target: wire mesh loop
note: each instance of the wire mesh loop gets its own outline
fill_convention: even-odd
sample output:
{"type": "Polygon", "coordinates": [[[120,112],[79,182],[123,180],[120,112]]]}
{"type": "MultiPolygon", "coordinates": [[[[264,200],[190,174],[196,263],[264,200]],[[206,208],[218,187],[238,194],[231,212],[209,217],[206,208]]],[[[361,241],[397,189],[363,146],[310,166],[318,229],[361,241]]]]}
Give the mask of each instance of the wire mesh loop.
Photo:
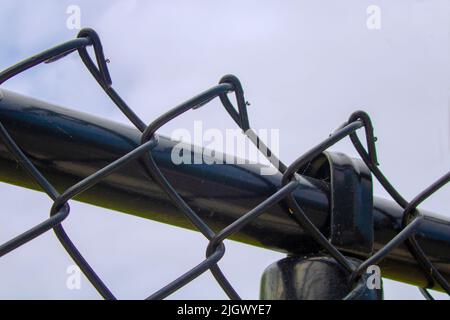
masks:
{"type": "MultiPolygon", "coordinates": [[[[361,287],[361,276],[368,266],[380,262],[400,244],[405,243],[422,268],[429,281],[429,286],[433,286],[435,281],[450,295],[450,286],[444,277],[427,257],[415,237],[419,227],[428,218],[421,214],[417,207],[432,194],[436,192],[450,181],[450,172],[445,175],[420,193],[410,202],[406,201],[392,185],[379,168],[375,143],[374,129],[369,115],[363,111],[354,112],[348,120],[327,138],[295,160],[291,165],[287,166],[276,158],[250,127],[246,101],[243,88],[238,78],[233,75],[225,75],[217,85],[171,109],[147,125],[141,120],[112,87],[112,82],[99,36],[93,29],[86,28],[80,31],[76,39],[64,43],[16,64],[0,73],[0,84],[20,73],[43,62],[53,62],[77,50],[82,60],[88,70],[112,101],[141,133],[141,143],[129,152],[98,171],[84,178],[60,194],[44,177],[30,159],[15,142],[0,121],[0,138],[14,157],[53,201],[49,218],[39,224],[0,246],[0,257],[52,229],[65,249],[100,294],[107,299],[115,299],[115,296],[87,262],[67,235],[61,224],[70,212],[69,201],[98,183],[130,161],[143,158],[149,177],[158,183],[174,204],[209,241],[205,254],[205,259],[173,281],[151,295],[146,299],[163,299],[209,270],[230,299],[241,299],[217,264],[225,254],[224,241],[253,221],[276,204],[286,201],[291,216],[301,228],[305,229],[316,242],[348,272],[349,280],[356,285],[346,298],[356,297],[361,287]],[[255,207],[218,232],[214,232],[183,198],[166,178],[153,157],[152,150],[158,143],[156,132],[161,127],[189,110],[202,107],[218,96],[226,111],[244,133],[268,159],[282,174],[282,183],[278,190],[255,207]],[[384,188],[403,209],[403,229],[380,250],[358,265],[334,246],[310,220],[293,194],[300,182],[298,171],[327,149],[348,136],[364,162],[384,188]],[[355,132],[363,126],[365,131],[367,151],[355,132]],[[91,44],[94,49],[95,63],[86,49],[91,44]],[[235,107],[228,96],[232,91],[235,95],[237,106],[235,107]]],[[[428,300],[433,297],[422,287],[421,291],[428,300]]]]}
{"type": "Polygon", "coordinates": [[[79,53],[82,60],[88,69],[96,79],[100,82],[106,87],[111,87],[112,83],[111,77],[108,69],[107,62],[103,52],[103,48],[99,36],[93,29],[89,28],[83,28],[78,34],[77,38],[88,38],[93,46],[97,63],[97,67],[88,54],[86,47],[82,47],[78,48],[79,53]],[[101,81],[98,80],[101,79],[101,81]]]}

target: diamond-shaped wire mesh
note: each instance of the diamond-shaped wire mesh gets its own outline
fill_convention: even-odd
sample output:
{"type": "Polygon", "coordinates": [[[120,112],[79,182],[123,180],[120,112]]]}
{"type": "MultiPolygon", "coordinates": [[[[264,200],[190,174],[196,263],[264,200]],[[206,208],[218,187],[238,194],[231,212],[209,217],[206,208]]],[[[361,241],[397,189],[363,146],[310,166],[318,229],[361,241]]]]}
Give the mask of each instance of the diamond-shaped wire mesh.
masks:
{"type": "MultiPolygon", "coordinates": [[[[415,237],[416,228],[427,218],[415,208],[450,180],[450,171],[410,201],[405,200],[384,175],[380,169],[377,160],[374,131],[370,118],[365,112],[357,111],[329,137],[301,156],[290,165],[286,166],[272,155],[268,158],[279,170],[283,174],[282,187],[260,204],[220,231],[215,233],[188,204],[166,178],[154,160],[152,154],[152,149],[159,143],[155,133],[162,126],[185,112],[205,105],[210,101],[218,97],[229,115],[263,154],[267,156],[271,152],[250,127],[243,89],[238,79],[231,75],[224,76],[217,85],[170,110],[147,126],[129,107],[113,88],[100,40],[96,32],[91,29],[82,29],[76,39],[64,43],[21,62],[0,73],[0,85],[16,75],[43,62],[51,63],[77,50],[86,67],[109,97],[142,134],[140,146],[91,175],[83,179],[60,194],[39,171],[15,142],[4,126],[0,122],[0,138],[15,158],[27,171],[53,201],[49,218],[0,246],[0,257],[6,254],[52,229],[63,246],[92,284],[105,299],[115,299],[115,296],[83,257],[65,231],[61,223],[70,213],[68,202],[132,160],[138,158],[144,158],[149,176],[157,182],[177,207],[209,241],[205,259],[181,276],[148,297],[148,299],[163,299],[208,270],[213,274],[217,282],[231,299],[240,299],[239,295],[219,268],[218,263],[225,253],[225,247],[223,241],[265,212],[270,207],[282,201],[286,201],[292,218],[315,239],[316,242],[348,272],[350,280],[356,283],[368,266],[379,263],[396,247],[405,242],[409,250],[422,268],[429,282],[429,287],[436,283],[450,295],[450,286],[444,277],[427,257],[415,237]],[[388,193],[403,209],[403,229],[392,240],[370,257],[358,265],[346,257],[319,231],[302,210],[302,204],[297,202],[292,193],[299,184],[297,171],[331,146],[348,136],[364,162],[388,193]],[[367,152],[355,132],[363,127],[365,132],[367,152]],[[93,45],[96,63],[91,59],[86,47],[93,45]],[[234,92],[237,103],[236,109],[227,95],[234,92]]],[[[426,298],[432,298],[426,289],[420,288],[426,298]]],[[[345,297],[352,298],[352,291],[345,297]]]]}

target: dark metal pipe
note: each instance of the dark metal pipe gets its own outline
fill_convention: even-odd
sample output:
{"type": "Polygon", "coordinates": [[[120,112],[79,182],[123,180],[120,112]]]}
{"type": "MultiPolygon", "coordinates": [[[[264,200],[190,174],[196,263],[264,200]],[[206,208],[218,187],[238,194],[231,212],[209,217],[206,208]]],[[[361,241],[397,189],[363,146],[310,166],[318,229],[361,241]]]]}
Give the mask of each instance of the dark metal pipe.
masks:
{"type": "MultiPolygon", "coordinates": [[[[328,256],[312,255],[314,256],[293,256],[282,259],[272,264],[266,268],[261,279],[260,296],[261,300],[372,300],[383,300],[383,295],[382,282],[380,278],[380,287],[367,288],[368,277],[367,274],[360,278],[357,284],[353,287],[351,282],[348,281],[348,275],[345,269],[334,259],[328,256]]],[[[359,264],[360,261],[352,259],[355,264],[359,264]]]]}
{"type": "MultiPolygon", "coordinates": [[[[138,130],[113,122],[52,105],[5,90],[0,90],[0,120],[26,154],[56,188],[61,192],[83,178],[97,171],[139,145],[140,134],[138,130]]],[[[216,231],[222,229],[275,192],[281,186],[281,175],[260,176],[260,165],[174,165],[170,157],[174,142],[159,135],[159,144],[152,150],[155,160],[173,185],[206,222],[216,231]]],[[[186,228],[193,229],[193,225],[173,206],[164,192],[149,177],[141,160],[135,160],[76,198],[81,201],[150,219],[186,228]]],[[[286,253],[311,253],[318,250],[318,245],[289,215],[282,205],[277,205],[234,235],[232,239],[246,243],[286,253]]],[[[450,279],[450,222],[442,218],[435,218],[422,224],[417,233],[417,237],[425,252],[449,281],[450,279]]],[[[301,183],[294,196],[314,223],[326,236],[330,233],[329,185],[321,181],[301,176],[301,183]]],[[[425,287],[427,280],[420,268],[405,246],[401,245],[390,254],[382,263],[383,276],[425,287]]],[[[375,246],[376,250],[383,246],[401,230],[402,209],[393,202],[375,198],[373,207],[375,246]]],[[[0,180],[9,183],[33,189],[40,189],[17,164],[1,142],[0,145],[0,180]]],[[[348,255],[364,258],[363,253],[347,251],[348,255]]]]}

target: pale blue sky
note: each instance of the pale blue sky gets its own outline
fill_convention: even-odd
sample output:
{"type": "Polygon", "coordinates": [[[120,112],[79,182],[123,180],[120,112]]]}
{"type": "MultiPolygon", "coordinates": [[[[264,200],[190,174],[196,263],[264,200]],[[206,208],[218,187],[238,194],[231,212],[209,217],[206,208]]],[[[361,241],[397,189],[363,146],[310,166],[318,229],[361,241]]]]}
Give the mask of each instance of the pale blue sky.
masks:
{"type": "MultiPolygon", "coordinates": [[[[101,36],[115,87],[143,119],[150,121],[172,106],[217,83],[222,75],[232,73],[240,77],[251,105],[249,112],[253,128],[280,128],[280,157],[287,163],[326,136],[346,119],[353,110],[364,109],[372,115],[377,134],[380,163],[387,174],[408,199],[448,170],[450,157],[449,129],[450,55],[450,4],[447,0],[417,1],[264,1],[49,1],[3,0],[0,10],[0,69],[51,46],[75,37],[77,31],[66,29],[67,5],[80,5],[82,26],[95,28],[101,36]],[[381,8],[381,30],[368,30],[366,8],[373,3],[381,8]]],[[[63,223],[82,252],[119,298],[144,298],[203,259],[206,241],[196,233],[78,203],[72,203],[72,215],[63,223]]],[[[0,298],[100,298],[84,278],[81,290],[67,290],[66,285],[66,268],[72,263],[51,232],[0,259],[0,298]]],[[[57,63],[38,67],[7,83],[5,87],[34,97],[126,123],[125,119],[112,105],[83,68],[77,56],[73,55],[57,63]]],[[[0,184],[1,205],[0,224],[0,243],[7,240],[46,217],[51,203],[43,194],[0,184]]],[[[258,298],[259,279],[265,267],[280,258],[280,254],[228,241],[226,255],[220,264],[243,298],[258,298]]],[[[198,113],[192,113],[163,129],[166,134],[179,127],[192,129],[192,123],[201,115],[206,127],[224,129],[235,127],[232,122],[217,115],[218,108],[208,108],[198,113]]],[[[170,298],[226,298],[222,291],[207,273],[170,298]]],[[[415,288],[386,280],[385,298],[422,298],[415,288]]],[[[448,187],[424,204],[425,208],[448,216],[448,187]]],[[[356,156],[349,143],[341,143],[334,148],[356,156]]],[[[377,185],[374,193],[387,196],[377,185]]]]}

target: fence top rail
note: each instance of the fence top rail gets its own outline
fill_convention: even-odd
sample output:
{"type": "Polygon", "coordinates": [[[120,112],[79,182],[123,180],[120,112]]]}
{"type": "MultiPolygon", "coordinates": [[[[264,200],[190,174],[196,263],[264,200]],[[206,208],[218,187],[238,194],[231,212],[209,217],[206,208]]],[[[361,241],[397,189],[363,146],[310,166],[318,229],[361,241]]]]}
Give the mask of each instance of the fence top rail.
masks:
{"type": "MultiPolygon", "coordinates": [[[[140,145],[141,132],[121,124],[57,106],[2,89],[0,89],[0,120],[17,143],[49,181],[61,192],[90,174],[96,172],[134,149],[140,145]]],[[[282,184],[282,175],[260,176],[261,165],[253,164],[175,165],[170,159],[170,154],[175,142],[158,135],[158,143],[151,152],[155,160],[180,194],[189,199],[189,204],[198,211],[199,216],[214,230],[221,230],[230,224],[278,190],[282,184]]],[[[192,223],[181,214],[155,182],[148,175],[142,160],[136,159],[127,164],[96,185],[77,196],[77,200],[138,216],[194,230],[192,223]]],[[[318,244],[292,220],[283,204],[276,204],[231,236],[231,239],[273,250],[289,253],[313,252],[319,249],[318,244]]],[[[427,217],[417,230],[417,237],[423,249],[442,274],[450,280],[450,221],[442,217],[420,210],[427,217]]],[[[330,236],[330,185],[326,182],[299,175],[299,185],[293,194],[309,218],[323,234],[330,236]]],[[[374,234],[374,249],[379,250],[402,230],[403,209],[396,203],[375,197],[373,202],[374,234]]],[[[403,243],[390,253],[380,265],[384,276],[423,287],[427,285],[427,279],[403,243]]],[[[0,181],[39,190],[39,186],[18,165],[2,142],[0,148],[0,181]]],[[[365,252],[343,249],[346,254],[359,258],[367,257],[365,252]]]]}

